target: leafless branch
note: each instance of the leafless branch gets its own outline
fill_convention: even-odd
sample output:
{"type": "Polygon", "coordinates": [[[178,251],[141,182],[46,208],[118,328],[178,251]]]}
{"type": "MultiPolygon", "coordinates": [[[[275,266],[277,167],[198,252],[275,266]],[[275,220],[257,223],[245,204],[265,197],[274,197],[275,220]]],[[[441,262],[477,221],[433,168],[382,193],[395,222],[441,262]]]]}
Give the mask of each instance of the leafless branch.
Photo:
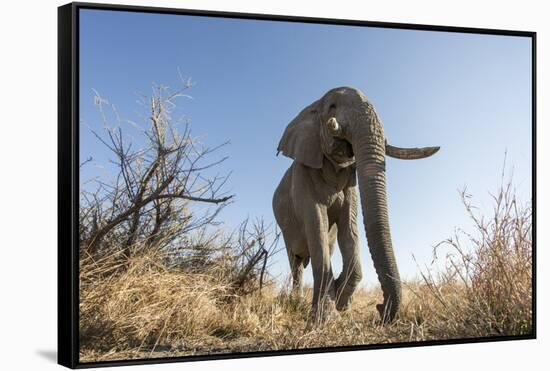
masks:
{"type": "Polygon", "coordinates": [[[80,233],[81,251],[93,256],[102,253],[111,253],[113,248],[122,248],[125,256],[129,258],[131,247],[139,243],[172,243],[191,231],[213,223],[220,210],[233,199],[235,195],[224,195],[222,190],[230,175],[205,176],[204,172],[221,164],[227,157],[211,161],[207,159],[226,143],[211,148],[203,146],[192,136],[188,121],[172,118],[178,111],[178,99],[190,97],[183,92],[191,87],[190,81],[186,81],[182,89],[174,91],[165,86],[153,86],[153,95],[145,100],[149,105],[144,129],[139,129],[136,141],[130,139],[129,131],[140,126],[130,121],[125,122],[121,119],[114,105],[104,98],[96,90],[94,101],[99,110],[103,131],[92,131],[93,135],[111,154],[109,169],[112,175],[112,181],[100,176],[91,182],[96,187],[88,186],[81,193],[80,233]],[[199,215],[192,205],[197,203],[216,205],[199,215]]]}

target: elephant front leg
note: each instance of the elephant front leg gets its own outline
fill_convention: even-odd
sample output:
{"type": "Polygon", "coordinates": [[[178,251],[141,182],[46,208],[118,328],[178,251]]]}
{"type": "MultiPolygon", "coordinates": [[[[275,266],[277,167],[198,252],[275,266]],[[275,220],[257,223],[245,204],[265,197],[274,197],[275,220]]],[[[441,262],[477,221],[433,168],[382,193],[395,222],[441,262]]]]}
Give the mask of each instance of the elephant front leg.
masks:
{"type": "Polygon", "coordinates": [[[313,323],[317,324],[328,319],[335,310],[335,287],[333,274],[331,266],[329,241],[328,232],[328,216],[320,210],[319,210],[314,217],[310,219],[306,226],[306,230],[313,274],[313,294],[312,311],[311,315],[313,323]]]}
{"type": "Polygon", "coordinates": [[[307,260],[294,254],[287,247],[287,252],[289,260],[291,270],[292,282],[292,295],[296,298],[302,298],[302,287],[303,273],[306,261],[307,260]]]}
{"type": "Polygon", "coordinates": [[[360,263],[358,234],[356,218],[357,214],[357,197],[354,189],[349,189],[346,196],[346,202],[342,211],[338,225],[338,243],[340,248],[343,261],[343,268],[341,273],[335,282],[336,294],[336,308],[340,311],[348,309],[351,302],[352,296],[360,282],[362,277],[361,265],[360,263]]]}

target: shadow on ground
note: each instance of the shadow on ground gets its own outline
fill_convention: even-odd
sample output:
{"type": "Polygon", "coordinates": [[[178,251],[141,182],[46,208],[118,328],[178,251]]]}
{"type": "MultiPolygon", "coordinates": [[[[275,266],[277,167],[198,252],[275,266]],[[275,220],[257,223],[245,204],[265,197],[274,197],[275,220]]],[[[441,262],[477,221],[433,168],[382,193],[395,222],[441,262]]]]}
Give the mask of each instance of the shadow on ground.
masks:
{"type": "Polygon", "coordinates": [[[57,363],[57,351],[53,350],[37,350],[36,353],[45,359],[51,362],[56,363],[57,363]]]}

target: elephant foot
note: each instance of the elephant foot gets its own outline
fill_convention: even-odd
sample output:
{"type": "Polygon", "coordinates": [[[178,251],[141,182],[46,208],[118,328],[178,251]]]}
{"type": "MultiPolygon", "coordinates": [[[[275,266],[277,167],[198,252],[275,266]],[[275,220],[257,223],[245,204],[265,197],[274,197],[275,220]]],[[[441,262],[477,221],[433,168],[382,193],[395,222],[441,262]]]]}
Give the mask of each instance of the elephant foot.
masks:
{"type": "Polygon", "coordinates": [[[382,323],[387,323],[392,322],[395,318],[396,314],[392,312],[388,306],[383,304],[377,304],[376,307],[377,311],[378,311],[381,318],[382,323]]]}
{"type": "Polygon", "coordinates": [[[351,300],[346,301],[348,302],[337,302],[336,307],[337,311],[344,312],[348,310],[351,306],[351,300]]]}
{"type": "Polygon", "coordinates": [[[352,279],[348,277],[348,278],[345,282],[342,275],[335,280],[336,294],[336,309],[339,311],[347,311],[351,307],[352,299],[354,293],[359,282],[359,279],[352,279]]]}
{"type": "Polygon", "coordinates": [[[293,288],[290,293],[290,297],[295,300],[301,301],[303,298],[303,292],[302,288],[293,288]]]}
{"type": "Polygon", "coordinates": [[[295,310],[297,310],[302,311],[304,306],[306,306],[307,307],[309,303],[307,303],[303,295],[296,294],[294,293],[290,293],[290,294],[287,298],[289,306],[295,310]]]}
{"type": "Polygon", "coordinates": [[[309,327],[313,326],[315,327],[323,324],[333,319],[338,317],[338,314],[334,300],[328,298],[320,305],[312,307],[310,322],[311,326],[307,326],[309,327]]]}
{"type": "Polygon", "coordinates": [[[347,294],[341,291],[339,293],[337,290],[336,301],[336,309],[339,311],[345,311],[349,309],[351,302],[351,295],[345,295],[347,294]]]}

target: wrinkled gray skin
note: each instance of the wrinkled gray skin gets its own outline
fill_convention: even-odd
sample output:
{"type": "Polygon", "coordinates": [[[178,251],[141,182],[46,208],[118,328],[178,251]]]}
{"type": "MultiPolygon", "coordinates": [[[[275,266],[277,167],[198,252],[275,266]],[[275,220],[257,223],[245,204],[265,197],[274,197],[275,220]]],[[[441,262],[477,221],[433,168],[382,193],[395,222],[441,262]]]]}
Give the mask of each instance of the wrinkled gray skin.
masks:
{"type": "Polygon", "coordinates": [[[340,311],[349,308],[352,296],[362,276],[360,262],[357,223],[357,200],[356,183],[359,187],[365,229],[370,251],[383,293],[383,303],[376,305],[383,321],[393,320],[398,312],[401,300],[401,287],[399,274],[394,255],[389,227],[386,192],[385,155],[403,159],[416,159],[432,156],[440,147],[412,148],[400,148],[387,145],[382,125],[372,105],[363,93],[354,88],[340,87],[329,91],[319,100],[304,109],[287,127],[278,146],[278,151],[295,160],[283,177],[274,194],[273,203],[274,214],[283,234],[291,268],[294,294],[300,295],[303,271],[311,259],[314,281],[312,311],[312,318],[316,323],[326,318],[334,307],[340,311]],[[335,280],[331,266],[331,257],[337,240],[343,259],[343,270],[335,280]]]}

